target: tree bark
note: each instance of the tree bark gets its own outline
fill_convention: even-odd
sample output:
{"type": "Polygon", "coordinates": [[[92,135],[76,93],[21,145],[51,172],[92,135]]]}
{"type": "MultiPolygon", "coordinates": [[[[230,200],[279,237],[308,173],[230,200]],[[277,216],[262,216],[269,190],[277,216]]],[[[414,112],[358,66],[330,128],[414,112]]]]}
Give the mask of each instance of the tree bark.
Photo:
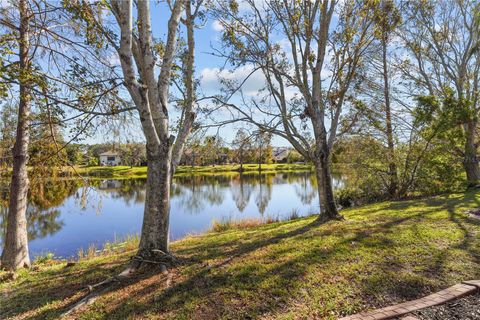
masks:
{"type": "Polygon", "coordinates": [[[185,23],[187,30],[187,45],[188,49],[185,63],[184,78],[184,82],[186,90],[186,97],[181,124],[178,136],[173,147],[172,156],[172,171],[174,174],[181,159],[186,142],[187,139],[190,134],[196,116],[193,110],[195,95],[194,67],[195,49],[194,24],[192,13],[191,2],[186,0],[185,7],[185,15],[186,13],[185,23]]]}
{"type": "Polygon", "coordinates": [[[383,69],[384,91],[385,112],[386,120],[386,133],[387,139],[388,157],[388,161],[389,171],[388,169],[389,180],[388,191],[391,197],[395,197],[397,193],[398,189],[398,176],[397,167],[395,161],[395,149],[391,116],[391,110],[390,97],[388,76],[387,53],[387,37],[385,29],[384,34],[382,38],[382,55],[383,69]]]}
{"type": "Polygon", "coordinates": [[[143,221],[139,249],[137,254],[144,259],[155,259],[155,250],[160,250],[167,254],[169,250],[169,228],[171,169],[171,149],[168,142],[159,147],[147,146],[147,157],[148,165],[146,191],[146,196],[143,221]]]}
{"type": "Polygon", "coordinates": [[[30,263],[28,247],[27,224],[26,214],[28,197],[29,182],[27,169],[28,157],[29,135],[30,97],[28,86],[28,79],[31,75],[30,73],[29,52],[30,41],[29,36],[29,20],[26,0],[20,0],[19,5],[20,19],[21,17],[20,28],[19,48],[20,66],[19,89],[20,97],[18,113],[18,120],[16,134],[16,138],[13,150],[13,172],[11,180],[9,207],[7,219],[7,228],[5,241],[1,259],[2,268],[14,270],[24,267],[29,267],[30,263]]]}
{"type": "Polygon", "coordinates": [[[338,213],[333,192],[332,179],[330,169],[330,155],[327,144],[326,142],[322,144],[317,144],[317,150],[314,162],[319,196],[320,208],[320,212],[318,220],[322,222],[335,219],[342,219],[342,216],[338,213]]]}
{"type": "MultiPolygon", "coordinates": [[[[145,260],[156,260],[169,251],[169,207],[172,172],[180,159],[184,144],[190,128],[185,126],[185,120],[180,129],[180,134],[183,138],[177,141],[175,161],[172,165],[172,139],[169,134],[168,94],[177,38],[177,31],[183,6],[185,0],[176,0],[168,23],[168,30],[160,73],[157,79],[155,71],[156,59],[153,52],[153,46],[150,11],[150,3],[146,1],[137,1],[137,16],[138,36],[133,37],[133,1],[129,0],[119,1],[112,1],[112,10],[120,28],[120,46],[117,50],[120,58],[126,86],[138,110],[143,130],[147,143],[147,159],[148,165],[146,195],[143,222],[139,247],[137,255],[145,260]]],[[[190,113],[185,116],[193,122],[194,115],[190,113]]],[[[193,66],[193,60],[188,64],[193,66]]]]}
{"type": "Polygon", "coordinates": [[[477,185],[480,179],[480,172],[479,161],[477,155],[477,147],[475,142],[476,132],[476,121],[469,121],[465,126],[466,141],[465,142],[465,155],[463,163],[467,178],[468,187],[472,187],[477,185]]]}

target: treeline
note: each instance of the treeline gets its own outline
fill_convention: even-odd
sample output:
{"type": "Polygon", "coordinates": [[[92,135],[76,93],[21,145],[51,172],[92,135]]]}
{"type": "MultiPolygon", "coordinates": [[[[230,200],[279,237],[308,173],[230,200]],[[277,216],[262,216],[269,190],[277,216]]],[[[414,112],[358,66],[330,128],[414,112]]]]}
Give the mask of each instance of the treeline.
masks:
{"type": "MultiPolygon", "coordinates": [[[[60,125],[40,124],[31,128],[29,148],[30,165],[47,167],[53,172],[54,170],[61,171],[64,166],[99,166],[99,154],[109,151],[114,151],[118,153],[121,159],[121,164],[128,166],[147,166],[146,144],[141,142],[82,144],[65,138],[60,125]]],[[[295,149],[286,147],[278,148],[272,146],[272,138],[270,134],[261,133],[256,131],[252,132],[242,129],[238,129],[234,140],[229,142],[218,136],[199,134],[192,137],[186,141],[180,164],[192,166],[234,163],[242,164],[247,163],[291,163],[306,161],[295,149]]],[[[0,111],[0,167],[6,168],[13,166],[13,145],[15,140],[17,123],[15,106],[7,103],[0,111]]],[[[34,117],[39,119],[43,116],[42,112],[37,112],[34,117]]]]}
{"type": "Polygon", "coordinates": [[[73,143],[68,145],[65,150],[65,154],[68,160],[70,165],[96,166],[100,165],[99,160],[100,154],[109,151],[113,151],[117,152],[121,159],[121,164],[127,166],[147,166],[146,151],[145,143],[133,142],[130,143],[119,143],[111,144],[113,143],[90,144],[79,144],[73,143]]]}
{"type": "MultiPolygon", "coordinates": [[[[64,136],[61,125],[41,124],[40,119],[45,114],[38,112],[31,117],[40,123],[30,128],[30,140],[28,150],[29,162],[31,166],[48,170],[52,173],[60,171],[66,166],[75,166],[80,165],[91,166],[95,166],[99,165],[99,154],[111,150],[117,151],[122,158],[125,165],[136,166],[144,166],[147,164],[145,143],[132,142],[126,143],[115,143],[83,144],[72,141],[64,136]]],[[[7,103],[0,111],[0,149],[0,168],[4,168],[12,167],[14,158],[13,147],[16,136],[17,120],[15,107],[7,103]]]]}
{"type": "Polygon", "coordinates": [[[305,160],[301,155],[292,148],[272,146],[272,136],[266,133],[258,132],[251,133],[243,129],[238,129],[232,142],[227,142],[219,136],[195,136],[187,141],[180,164],[192,166],[203,165],[209,165],[233,163],[242,165],[248,163],[264,164],[279,163],[287,163],[304,162],[305,160]]]}
{"type": "MultiPolygon", "coordinates": [[[[282,147],[273,147],[269,141],[260,141],[254,137],[249,137],[250,141],[235,145],[236,140],[231,144],[216,136],[206,136],[188,141],[179,164],[189,166],[200,166],[209,165],[254,163],[263,164],[304,162],[303,157],[292,148],[282,147]]],[[[107,143],[91,144],[67,143],[61,135],[57,135],[57,143],[63,147],[59,153],[49,137],[32,141],[29,152],[33,160],[39,158],[39,152],[45,155],[51,155],[47,161],[49,166],[56,166],[56,170],[60,171],[66,166],[99,166],[100,154],[110,151],[118,153],[121,165],[128,166],[147,166],[146,144],[140,142],[120,143],[107,143]]],[[[2,166],[7,167],[11,166],[13,157],[10,139],[0,139],[0,151],[2,155],[2,166]]]]}

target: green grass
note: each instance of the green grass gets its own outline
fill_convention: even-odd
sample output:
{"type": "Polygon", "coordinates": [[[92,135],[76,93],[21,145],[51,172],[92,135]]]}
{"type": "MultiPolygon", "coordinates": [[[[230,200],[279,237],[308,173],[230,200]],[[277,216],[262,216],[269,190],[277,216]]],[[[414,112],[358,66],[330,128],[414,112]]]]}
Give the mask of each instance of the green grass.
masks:
{"type": "MultiPolygon", "coordinates": [[[[113,167],[103,166],[98,166],[94,167],[80,167],[76,169],[78,173],[84,176],[107,178],[141,178],[146,177],[147,171],[147,167],[140,167],[118,166],[113,167]]],[[[227,164],[229,165],[201,166],[178,166],[175,176],[190,175],[196,175],[235,174],[239,174],[240,165],[234,164],[227,164]]],[[[309,164],[262,164],[262,173],[277,172],[306,171],[311,170],[312,166],[309,164]]],[[[258,173],[258,164],[246,164],[243,166],[245,174],[251,174],[258,173]]]]}
{"type": "MultiPolygon", "coordinates": [[[[464,280],[480,278],[480,221],[466,216],[466,210],[480,206],[480,193],[472,192],[399,202],[386,202],[341,211],[347,220],[318,225],[313,217],[253,226],[249,228],[225,228],[224,231],[189,237],[171,244],[173,253],[184,259],[185,264],[171,270],[170,280],[156,269],[143,270],[136,279],[114,285],[94,303],[71,317],[78,319],[329,319],[420,297],[464,280]]],[[[0,313],[3,318],[28,319],[56,318],[71,303],[86,293],[78,291],[87,285],[100,281],[119,272],[135,251],[130,245],[128,250],[114,250],[96,257],[82,260],[73,267],[65,268],[65,262],[53,262],[39,265],[34,269],[21,271],[17,279],[0,283],[0,313]]]]}

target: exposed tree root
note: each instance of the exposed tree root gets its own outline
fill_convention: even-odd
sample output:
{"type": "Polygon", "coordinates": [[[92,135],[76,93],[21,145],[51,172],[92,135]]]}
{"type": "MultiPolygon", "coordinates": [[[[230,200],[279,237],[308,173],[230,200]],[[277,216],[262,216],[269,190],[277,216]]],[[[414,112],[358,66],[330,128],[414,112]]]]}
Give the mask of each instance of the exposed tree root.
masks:
{"type": "Polygon", "coordinates": [[[182,263],[179,259],[168,253],[166,253],[160,250],[152,250],[152,256],[156,260],[144,259],[139,256],[134,256],[126,268],[116,276],[111,277],[93,285],[88,285],[84,290],[88,290],[88,294],[75,303],[63,313],[61,314],[61,318],[65,317],[79,310],[84,306],[94,303],[99,296],[111,289],[112,286],[119,283],[137,273],[138,270],[142,267],[149,264],[158,265],[162,273],[167,276],[166,288],[170,287],[172,279],[172,274],[168,272],[167,265],[177,265],[182,263]]]}
{"type": "MultiPolygon", "coordinates": [[[[178,265],[182,264],[182,261],[176,257],[170,254],[158,249],[152,249],[151,252],[151,259],[149,260],[162,263],[169,265],[178,265]]],[[[138,258],[147,262],[144,258],[137,256],[133,258],[138,258]]]]}
{"type": "Polygon", "coordinates": [[[142,263],[143,262],[132,259],[128,265],[122,272],[117,275],[118,278],[121,279],[127,278],[136,273],[141,266],[142,263]]]}
{"type": "Polygon", "coordinates": [[[115,282],[119,282],[118,278],[117,277],[114,277],[107,279],[96,284],[92,285],[88,285],[87,288],[90,293],[94,291],[97,288],[102,287],[108,284],[114,283],[115,282]]]}
{"type": "Polygon", "coordinates": [[[338,214],[332,217],[333,216],[329,216],[321,214],[320,214],[317,219],[316,221],[320,224],[322,224],[331,221],[342,221],[346,219],[342,216],[343,215],[338,214]]]}
{"type": "Polygon", "coordinates": [[[73,305],[66,311],[60,316],[62,318],[67,316],[83,307],[83,306],[92,304],[99,297],[101,293],[105,292],[106,290],[110,288],[108,287],[102,290],[94,292],[92,292],[77,302],[73,305]]]}
{"type": "Polygon", "coordinates": [[[61,315],[62,318],[67,316],[72,313],[78,310],[83,306],[92,304],[100,295],[110,289],[111,285],[112,285],[121,281],[121,279],[127,277],[128,272],[130,266],[123,271],[118,275],[107,279],[95,284],[91,285],[87,285],[86,289],[88,290],[88,294],[81,299],[75,303],[66,311],[61,315]],[[103,289],[99,290],[98,289],[103,287],[103,289]]]}

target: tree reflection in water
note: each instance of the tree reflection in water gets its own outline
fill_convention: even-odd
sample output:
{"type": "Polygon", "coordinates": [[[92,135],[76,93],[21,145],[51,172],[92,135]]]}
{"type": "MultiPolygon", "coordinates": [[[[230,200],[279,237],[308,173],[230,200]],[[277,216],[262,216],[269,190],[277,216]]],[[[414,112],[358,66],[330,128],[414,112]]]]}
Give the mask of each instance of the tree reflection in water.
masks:
{"type": "Polygon", "coordinates": [[[301,176],[300,174],[296,183],[294,183],[294,187],[296,195],[297,195],[302,203],[306,205],[311,204],[316,198],[318,194],[317,187],[318,187],[315,176],[310,174],[302,174],[301,176]]]}
{"type": "Polygon", "coordinates": [[[207,204],[212,205],[220,205],[224,200],[225,189],[231,185],[232,176],[182,176],[180,177],[175,177],[173,183],[172,199],[178,201],[179,206],[192,213],[197,213],[203,210],[207,204]]]}
{"type": "Polygon", "coordinates": [[[144,203],[146,195],[146,188],[145,190],[146,179],[130,179],[126,180],[105,180],[98,183],[95,186],[96,189],[106,193],[109,193],[112,198],[122,198],[126,204],[126,205],[130,206],[132,204],[144,203]]]}
{"type": "Polygon", "coordinates": [[[255,202],[260,213],[263,216],[272,196],[272,187],[273,179],[274,175],[260,174],[258,176],[256,189],[255,202]]]}
{"type": "MultiPolygon", "coordinates": [[[[51,235],[61,230],[64,224],[61,218],[61,211],[54,208],[61,205],[68,197],[73,195],[82,184],[80,180],[51,180],[42,181],[32,180],[28,196],[29,200],[27,211],[28,237],[30,241],[51,235]]],[[[3,239],[6,231],[6,220],[8,208],[8,181],[0,181],[0,214],[0,220],[1,236],[0,243],[3,243],[3,239]]]]}
{"type": "Polygon", "coordinates": [[[240,174],[233,179],[232,180],[231,188],[232,198],[235,203],[237,208],[240,213],[244,211],[250,199],[252,192],[253,188],[251,183],[244,181],[246,180],[245,175],[240,174]]]}
{"type": "MultiPolygon", "coordinates": [[[[209,176],[181,176],[173,178],[172,191],[172,214],[177,218],[172,226],[172,230],[181,234],[203,228],[220,215],[240,213],[247,217],[269,214],[288,214],[287,210],[296,210],[300,208],[306,213],[305,207],[316,203],[316,191],[317,186],[315,178],[310,172],[291,172],[287,173],[255,174],[237,174],[209,176]]],[[[107,180],[84,180],[52,179],[32,183],[29,195],[29,204],[27,213],[28,227],[28,234],[30,241],[54,235],[64,228],[77,228],[76,225],[65,225],[69,206],[65,206],[69,197],[75,206],[76,213],[86,212],[84,225],[100,224],[96,226],[97,233],[89,234],[89,229],[79,236],[85,242],[97,241],[97,237],[115,233],[118,229],[112,230],[112,225],[130,230],[134,217],[143,213],[142,206],[145,200],[145,179],[107,180]],[[92,211],[109,219],[90,220],[92,211]],[[109,212],[104,212],[103,202],[108,200],[109,212]],[[131,212],[136,215],[125,216],[124,212],[131,212]]],[[[8,198],[8,181],[0,181],[0,235],[2,239],[5,233],[8,198]]],[[[337,178],[337,186],[341,186],[344,182],[337,178]]],[[[68,216],[75,221],[78,217],[68,216]]]]}
{"type": "Polygon", "coordinates": [[[243,212],[247,206],[253,193],[256,207],[263,216],[272,197],[273,184],[292,184],[298,187],[297,195],[301,200],[303,204],[310,204],[314,199],[316,182],[314,176],[308,172],[296,172],[294,173],[286,173],[280,174],[276,173],[262,174],[243,174],[219,176],[189,176],[175,177],[172,189],[172,199],[176,199],[181,207],[190,212],[200,212],[208,205],[220,205],[224,200],[225,194],[227,190],[231,192],[232,198],[239,212],[243,212]]]}

